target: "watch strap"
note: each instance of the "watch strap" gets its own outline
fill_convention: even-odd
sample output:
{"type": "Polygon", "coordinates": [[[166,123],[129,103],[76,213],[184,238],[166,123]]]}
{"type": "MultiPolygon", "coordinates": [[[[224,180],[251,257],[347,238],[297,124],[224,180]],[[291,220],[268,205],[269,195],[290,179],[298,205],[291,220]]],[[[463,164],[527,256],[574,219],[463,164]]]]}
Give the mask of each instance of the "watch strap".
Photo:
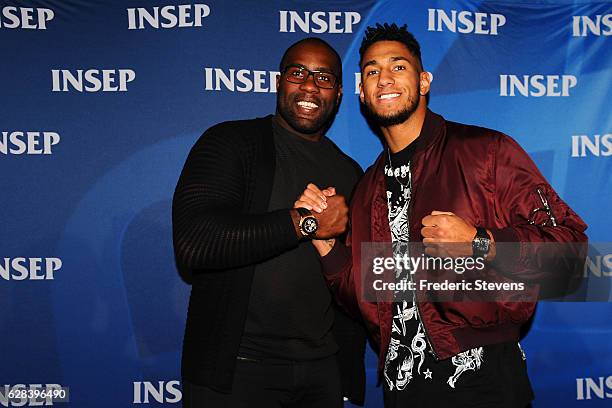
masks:
{"type": "Polygon", "coordinates": [[[300,216],[301,217],[305,217],[311,215],[312,215],[312,213],[311,211],[307,209],[302,207],[300,207],[296,208],[297,211],[300,216]]]}
{"type": "Polygon", "coordinates": [[[476,227],[477,232],[474,238],[484,238],[490,240],[490,238],[488,234],[486,229],[483,227],[476,227]]]}

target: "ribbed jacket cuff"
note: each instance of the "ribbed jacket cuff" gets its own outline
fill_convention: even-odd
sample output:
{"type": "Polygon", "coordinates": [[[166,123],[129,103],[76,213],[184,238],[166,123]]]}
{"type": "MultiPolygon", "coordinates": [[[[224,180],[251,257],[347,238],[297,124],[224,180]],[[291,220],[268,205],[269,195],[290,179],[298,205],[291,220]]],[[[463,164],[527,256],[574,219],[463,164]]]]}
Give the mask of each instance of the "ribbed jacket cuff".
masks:
{"type": "Polygon", "coordinates": [[[489,228],[495,242],[501,244],[496,246],[496,252],[495,259],[491,262],[495,267],[507,274],[513,274],[517,269],[521,256],[521,246],[519,242],[519,238],[515,230],[511,227],[507,227],[501,229],[489,228]]]}
{"type": "Polygon", "coordinates": [[[330,252],[324,256],[320,258],[322,266],[323,272],[328,278],[336,274],[341,272],[346,264],[350,260],[351,252],[349,248],[340,242],[336,241],[330,252]]]}
{"type": "Polygon", "coordinates": [[[495,242],[519,242],[518,237],[515,231],[512,227],[508,227],[500,229],[493,228],[489,228],[495,242]]]}
{"type": "Polygon", "coordinates": [[[285,238],[280,240],[280,242],[285,242],[290,244],[290,248],[296,247],[299,243],[299,239],[297,236],[294,225],[290,210],[278,210],[279,218],[285,218],[286,222],[278,224],[283,226],[282,235],[285,238]]]}

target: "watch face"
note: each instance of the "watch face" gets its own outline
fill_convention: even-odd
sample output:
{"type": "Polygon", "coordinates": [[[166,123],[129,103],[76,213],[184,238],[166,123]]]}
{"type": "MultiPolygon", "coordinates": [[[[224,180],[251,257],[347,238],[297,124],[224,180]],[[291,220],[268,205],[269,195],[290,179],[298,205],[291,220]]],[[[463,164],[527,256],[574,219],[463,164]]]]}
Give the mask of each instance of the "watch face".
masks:
{"type": "Polygon", "coordinates": [[[309,217],[305,219],[302,225],[304,232],[309,235],[313,234],[317,231],[318,225],[317,220],[313,217],[309,217]]]}
{"type": "Polygon", "coordinates": [[[489,239],[478,237],[474,239],[473,244],[473,249],[478,252],[481,253],[487,253],[489,248],[489,243],[490,243],[489,239]]]}

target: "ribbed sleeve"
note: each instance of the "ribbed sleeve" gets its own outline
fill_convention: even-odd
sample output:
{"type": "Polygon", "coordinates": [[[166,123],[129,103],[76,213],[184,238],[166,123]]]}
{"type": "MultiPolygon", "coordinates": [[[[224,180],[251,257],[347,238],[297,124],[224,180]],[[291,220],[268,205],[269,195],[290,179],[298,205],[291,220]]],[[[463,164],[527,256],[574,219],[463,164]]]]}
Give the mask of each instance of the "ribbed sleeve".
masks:
{"type": "Polygon", "coordinates": [[[294,247],[299,243],[288,209],[258,214],[247,214],[247,208],[253,194],[254,184],[254,168],[257,164],[257,144],[245,137],[231,133],[237,129],[222,124],[209,129],[198,141],[190,152],[178,182],[173,199],[173,235],[175,258],[179,267],[195,270],[234,268],[262,261],[294,247]]]}

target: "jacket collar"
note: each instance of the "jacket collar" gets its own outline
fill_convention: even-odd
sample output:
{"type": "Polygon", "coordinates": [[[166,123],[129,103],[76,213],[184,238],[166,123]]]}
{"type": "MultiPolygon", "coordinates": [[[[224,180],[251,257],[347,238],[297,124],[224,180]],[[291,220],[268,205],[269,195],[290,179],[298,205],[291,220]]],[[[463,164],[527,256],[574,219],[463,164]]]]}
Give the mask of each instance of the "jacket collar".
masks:
{"type": "MultiPolygon", "coordinates": [[[[415,141],[417,144],[414,154],[415,157],[421,152],[425,151],[433,145],[440,142],[446,131],[445,119],[441,116],[427,109],[426,116],[420,133],[418,137],[415,141]]],[[[383,151],[378,157],[374,165],[375,171],[376,184],[379,185],[380,180],[384,179],[383,169],[385,161],[387,145],[385,143],[383,151]]],[[[376,195],[380,193],[380,191],[376,191],[376,195]]],[[[384,190],[384,185],[382,187],[384,190]]]]}
{"type": "Polygon", "coordinates": [[[426,115],[420,134],[418,138],[419,142],[415,152],[427,150],[431,145],[438,143],[443,136],[446,130],[445,119],[441,116],[428,109],[426,115]]]}

